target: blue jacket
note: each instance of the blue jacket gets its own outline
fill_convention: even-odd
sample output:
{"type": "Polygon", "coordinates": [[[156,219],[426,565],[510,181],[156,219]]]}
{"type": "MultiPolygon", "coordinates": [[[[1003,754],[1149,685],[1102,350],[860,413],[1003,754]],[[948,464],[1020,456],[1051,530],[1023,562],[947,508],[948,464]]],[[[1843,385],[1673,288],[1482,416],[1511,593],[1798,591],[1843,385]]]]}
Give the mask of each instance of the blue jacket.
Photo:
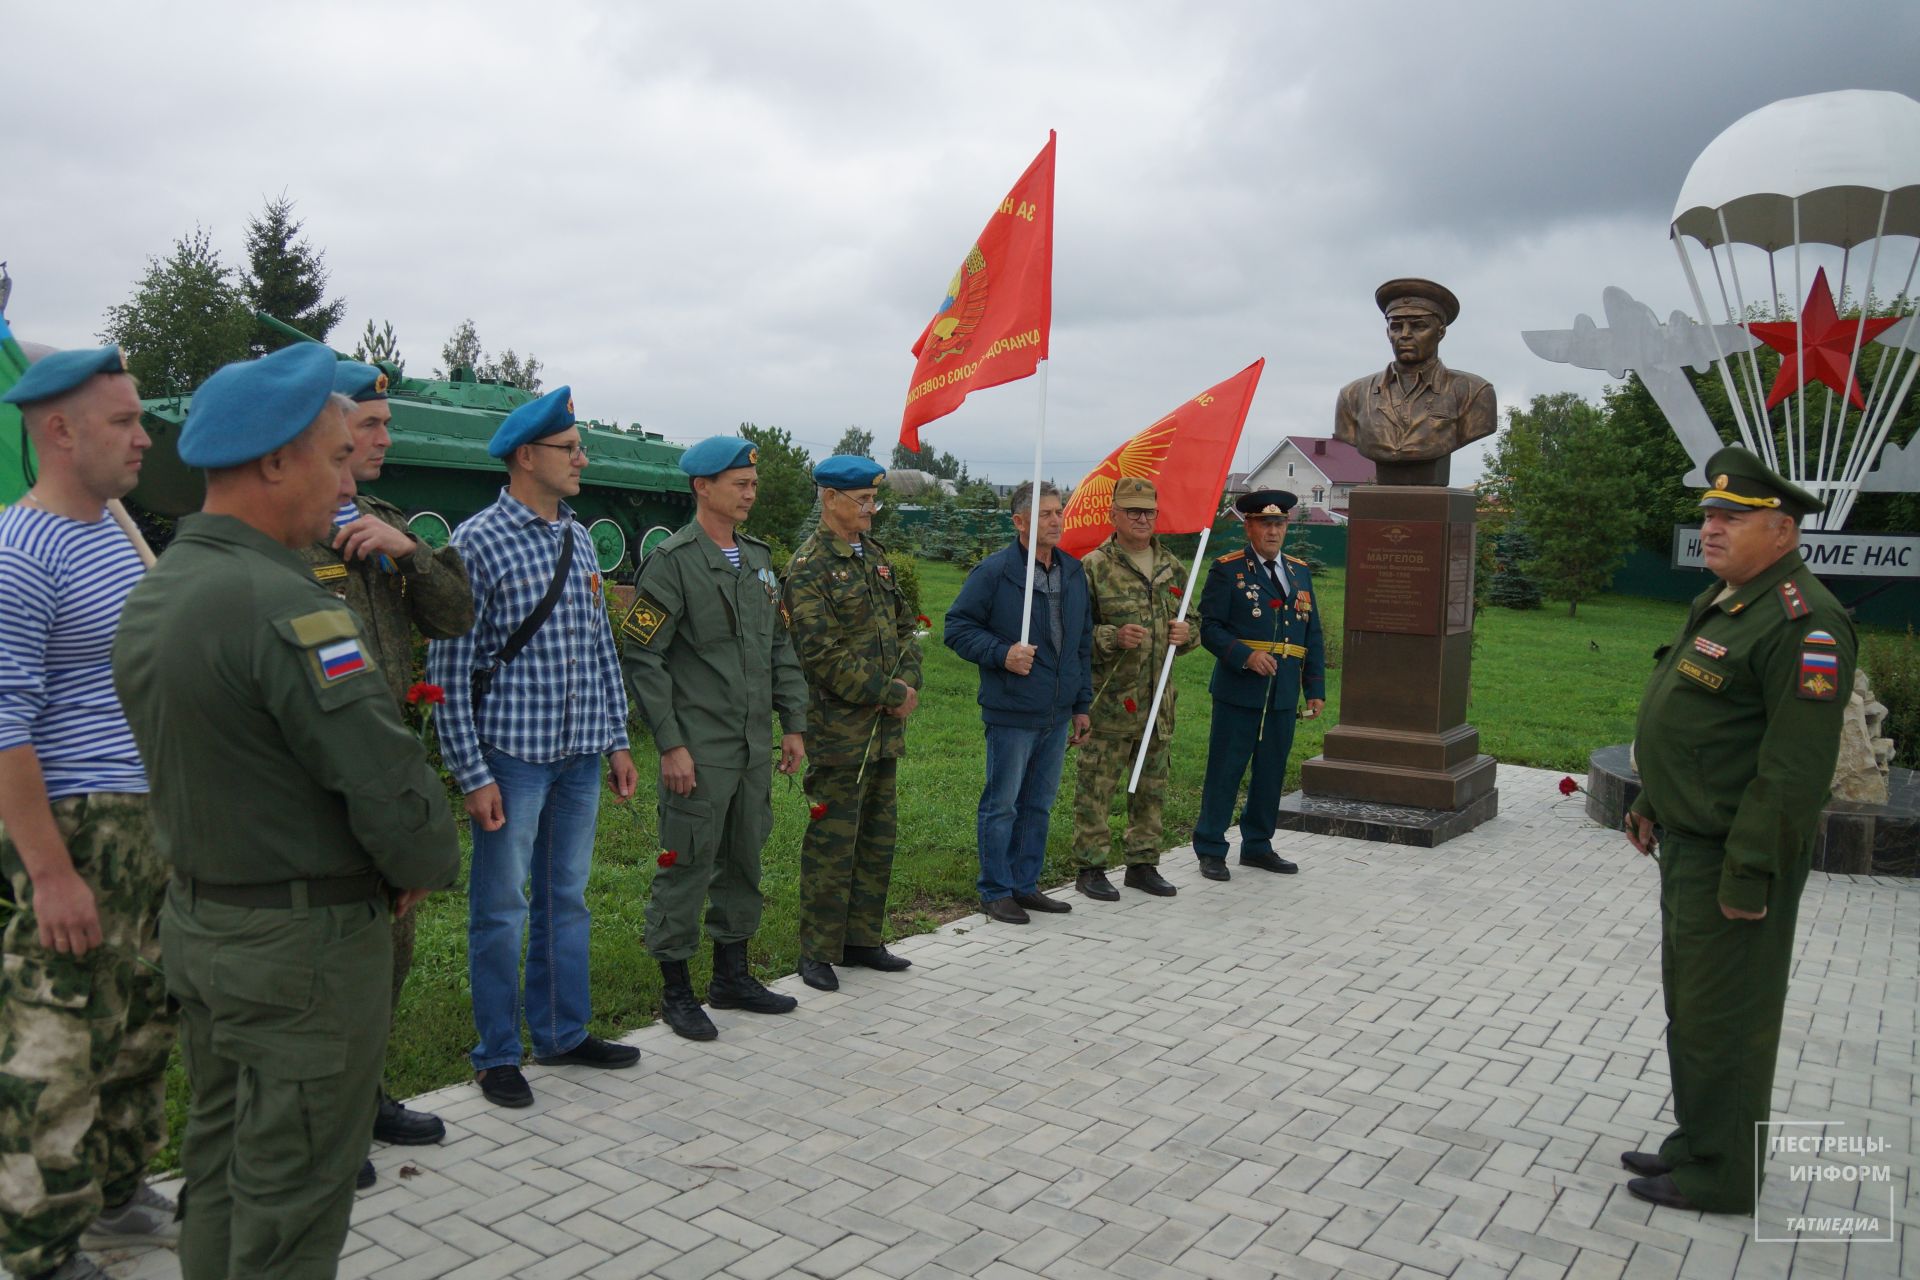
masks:
{"type": "Polygon", "coordinates": [[[1283,558],[1292,596],[1276,611],[1271,606],[1274,589],[1260,562],[1248,548],[1218,557],[1210,567],[1200,603],[1202,645],[1217,658],[1209,690],[1217,702],[1243,707],[1259,707],[1269,693],[1275,708],[1291,710],[1303,699],[1325,698],[1324,643],[1319,609],[1305,562],[1288,554],[1283,558]],[[1275,653],[1280,663],[1274,677],[1258,676],[1244,669],[1256,648],[1275,653]]]}
{"type": "Polygon", "coordinates": [[[1031,673],[1022,677],[1004,669],[1004,658],[1018,640],[1026,572],[1027,549],[1017,542],[983,560],[970,574],[945,617],[944,642],[955,654],[981,668],[978,702],[988,725],[1041,728],[1074,714],[1088,713],[1091,703],[1092,617],[1085,573],[1077,559],[1056,548],[1052,554],[1062,573],[1062,648],[1053,645],[1047,599],[1037,586],[1033,596],[1029,642],[1038,649],[1031,673]]]}

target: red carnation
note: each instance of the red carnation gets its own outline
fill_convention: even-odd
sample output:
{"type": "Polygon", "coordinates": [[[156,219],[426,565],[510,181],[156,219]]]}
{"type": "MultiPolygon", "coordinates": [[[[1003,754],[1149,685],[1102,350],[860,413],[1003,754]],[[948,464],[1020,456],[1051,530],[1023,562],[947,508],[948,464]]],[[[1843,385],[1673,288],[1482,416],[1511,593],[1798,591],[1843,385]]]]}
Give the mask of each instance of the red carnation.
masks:
{"type": "MultiPolygon", "coordinates": [[[[1285,602],[1280,599],[1274,598],[1268,600],[1268,607],[1272,609],[1280,609],[1285,602]]],[[[1203,612],[1205,607],[1203,604],[1203,612]]]]}
{"type": "Polygon", "coordinates": [[[1169,587],[1170,593],[1176,597],[1180,597],[1183,593],[1182,588],[1177,585],[1173,585],[1169,587]]]}
{"type": "Polygon", "coordinates": [[[1133,698],[1129,697],[1124,699],[1123,704],[1125,710],[1130,714],[1137,712],[1137,704],[1133,698]]]}
{"type": "Polygon", "coordinates": [[[916,615],[916,621],[920,626],[927,627],[931,626],[930,620],[925,614],[916,615]]]}
{"type": "Polygon", "coordinates": [[[1571,796],[1580,790],[1579,784],[1570,776],[1565,776],[1558,785],[1560,793],[1564,796],[1571,796]]]}
{"type": "Polygon", "coordinates": [[[824,803],[816,803],[811,806],[810,811],[810,820],[818,820],[824,817],[828,811],[828,806],[824,803]]]}
{"type": "Polygon", "coordinates": [[[659,868],[669,868],[676,864],[678,856],[676,851],[668,850],[662,850],[657,859],[659,868]]]}
{"type": "Polygon", "coordinates": [[[406,699],[411,705],[423,702],[434,705],[444,704],[445,692],[441,686],[424,682],[415,682],[408,690],[406,699]]]}

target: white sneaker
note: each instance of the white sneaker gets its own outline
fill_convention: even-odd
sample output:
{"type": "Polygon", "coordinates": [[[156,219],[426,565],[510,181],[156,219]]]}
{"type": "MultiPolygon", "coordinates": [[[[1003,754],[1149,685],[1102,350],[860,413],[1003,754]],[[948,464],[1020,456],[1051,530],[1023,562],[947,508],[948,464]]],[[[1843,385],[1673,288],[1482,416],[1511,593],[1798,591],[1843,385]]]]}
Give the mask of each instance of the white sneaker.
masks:
{"type": "Polygon", "coordinates": [[[83,1248],[97,1249],[148,1246],[178,1248],[179,1228],[176,1205],[172,1200],[143,1184],[126,1204],[103,1212],[82,1234],[80,1242],[83,1248]]]}

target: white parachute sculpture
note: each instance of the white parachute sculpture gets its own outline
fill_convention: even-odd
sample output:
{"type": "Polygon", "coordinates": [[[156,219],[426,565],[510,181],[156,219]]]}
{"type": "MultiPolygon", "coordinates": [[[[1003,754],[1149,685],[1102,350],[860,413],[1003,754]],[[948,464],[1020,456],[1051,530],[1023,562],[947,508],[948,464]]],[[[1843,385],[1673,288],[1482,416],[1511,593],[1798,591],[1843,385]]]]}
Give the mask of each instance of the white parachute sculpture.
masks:
{"type": "Polygon", "coordinates": [[[1747,115],[1720,134],[1694,161],[1676,203],[1669,232],[1702,324],[1676,311],[1665,325],[1623,290],[1609,287],[1602,296],[1608,329],[1581,315],[1570,330],[1526,332],[1523,339],[1542,358],[1613,373],[1638,372],[1695,463],[1688,483],[1701,484],[1703,463],[1722,443],[1683,369],[1716,368],[1734,415],[1740,442],[1828,503],[1828,511],[1805,521],[1806,528],[1841,529],[1861,491],[1920,491],[1920,439],[1905,450],[1886,441],[1920,370],[1920,332],[1912,292],[1920,262],[1920,103],[1899,93],[1851,90],[1783,100],[1747,115]],[[1779,354],[1779,372],[1765,377],[1756,352],[1765,345],[1779,354]],[[1860,358],[1869,345],[1877,347],[1870,372],[1860,358]],[[1858,308],[1857,316],[1837,315],[1836,304],[1858,308]]]}

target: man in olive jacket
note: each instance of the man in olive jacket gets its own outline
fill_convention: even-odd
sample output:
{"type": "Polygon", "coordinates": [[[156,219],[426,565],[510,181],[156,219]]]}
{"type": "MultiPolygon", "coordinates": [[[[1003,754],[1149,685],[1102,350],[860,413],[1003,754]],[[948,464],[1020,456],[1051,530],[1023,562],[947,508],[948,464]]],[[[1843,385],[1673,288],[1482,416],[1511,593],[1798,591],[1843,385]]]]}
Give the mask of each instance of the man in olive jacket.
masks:
{"type": "Polygon", "coordinates": [[[792,775],[805,760],[807,686],[780,615],[779,589],[768,545],[739,531],[757,496],[756,449],[740,437],[712,437],[686,451],[679,462],[695,493],[695,519],[649,553],[638,576],[635,603],[622,624],[623,664],[633,706],[649,729],[660,753],[659,834],[661,849],[645,916],[646,946],[661,967],[663,1018],[682,1037],[705,1041],[719,1033],[693,992],[687,963],[698,950],[702,917],[715,946],[708,1002],[718,1008],[779,1015],[797,1007],[795,998],[767,990],[749,970],[748,944],[761,922],[760,853],[772,827],[770,724],[777,709],[782,729],[778,771],[792,775]]]}
{"type": "Polygon", "coordinates": [[[796,551],[787,571],[783,597],[795,649],[809,684],[807,797],[814,807],[801,847],[800,975],[808,985],[827,991],[839,988],[833,965],[845,963],[890,972],[910,968],[910,962],[886,950],[883,935],[896,833],[895,783],[898,760],[905,752],[904,721],[917,708],[921,666],[914,613],[896,581],[887,551],[870,533],[883,468],[869,458],[841,455],[823,460],[812,472],[821,500],[822,524],[796,551]]]}
{"type": "Polygon", "coordinates": [[[1658,854],[1661,888],[1662,968],[1676,1128],[1656,1152],[1624,1152],[1631,1194],[1658,1205],[1722,1213],[1751,1213],[1761,1177],[1755,1159],[1758,1125],[1768,1119],[1800,895],[1808,877],[1818,820],[1830,792],[1844,713],[1853,686],[1857,639],[1844,608],[1807,569],[1798,551],[1798,518],[1825,507],[1741,447],[1728,447],[1708,461],[1702,539],[1707,565],[1720,579],[1694,600],[1681,633],[1660,651],[1640,708],[1633,749],[1643,788],[1627,815],[1627,835],[1641,854],[1658,854]]]}
{"type": "Polygon", "coordinates": [[[152,783],[151,802],[160,850],[174,871],[160,932],[169,992],[181,1005],[181,1048],[194,1098],[180,1155],[185,1179],[180,1259],[184,1280],[260,1275],[292,1280],[334,1276],[348,1226],[356,1174],[368,1151],[387,1032],[391,971],[390,918],[457,876],[458,842],[442,784],[401,716],[354,614],[312,577],[298,552],[328,529],[333,511],[353,496],[351,435],[332,391],[334,356],[324,347],[304,343],[218,372],[196,392],[178,449],[184,463],[209,470],[204,512],[185,518],[164,557],[130,596],[115,643],[114,680],[152,783]]]}

